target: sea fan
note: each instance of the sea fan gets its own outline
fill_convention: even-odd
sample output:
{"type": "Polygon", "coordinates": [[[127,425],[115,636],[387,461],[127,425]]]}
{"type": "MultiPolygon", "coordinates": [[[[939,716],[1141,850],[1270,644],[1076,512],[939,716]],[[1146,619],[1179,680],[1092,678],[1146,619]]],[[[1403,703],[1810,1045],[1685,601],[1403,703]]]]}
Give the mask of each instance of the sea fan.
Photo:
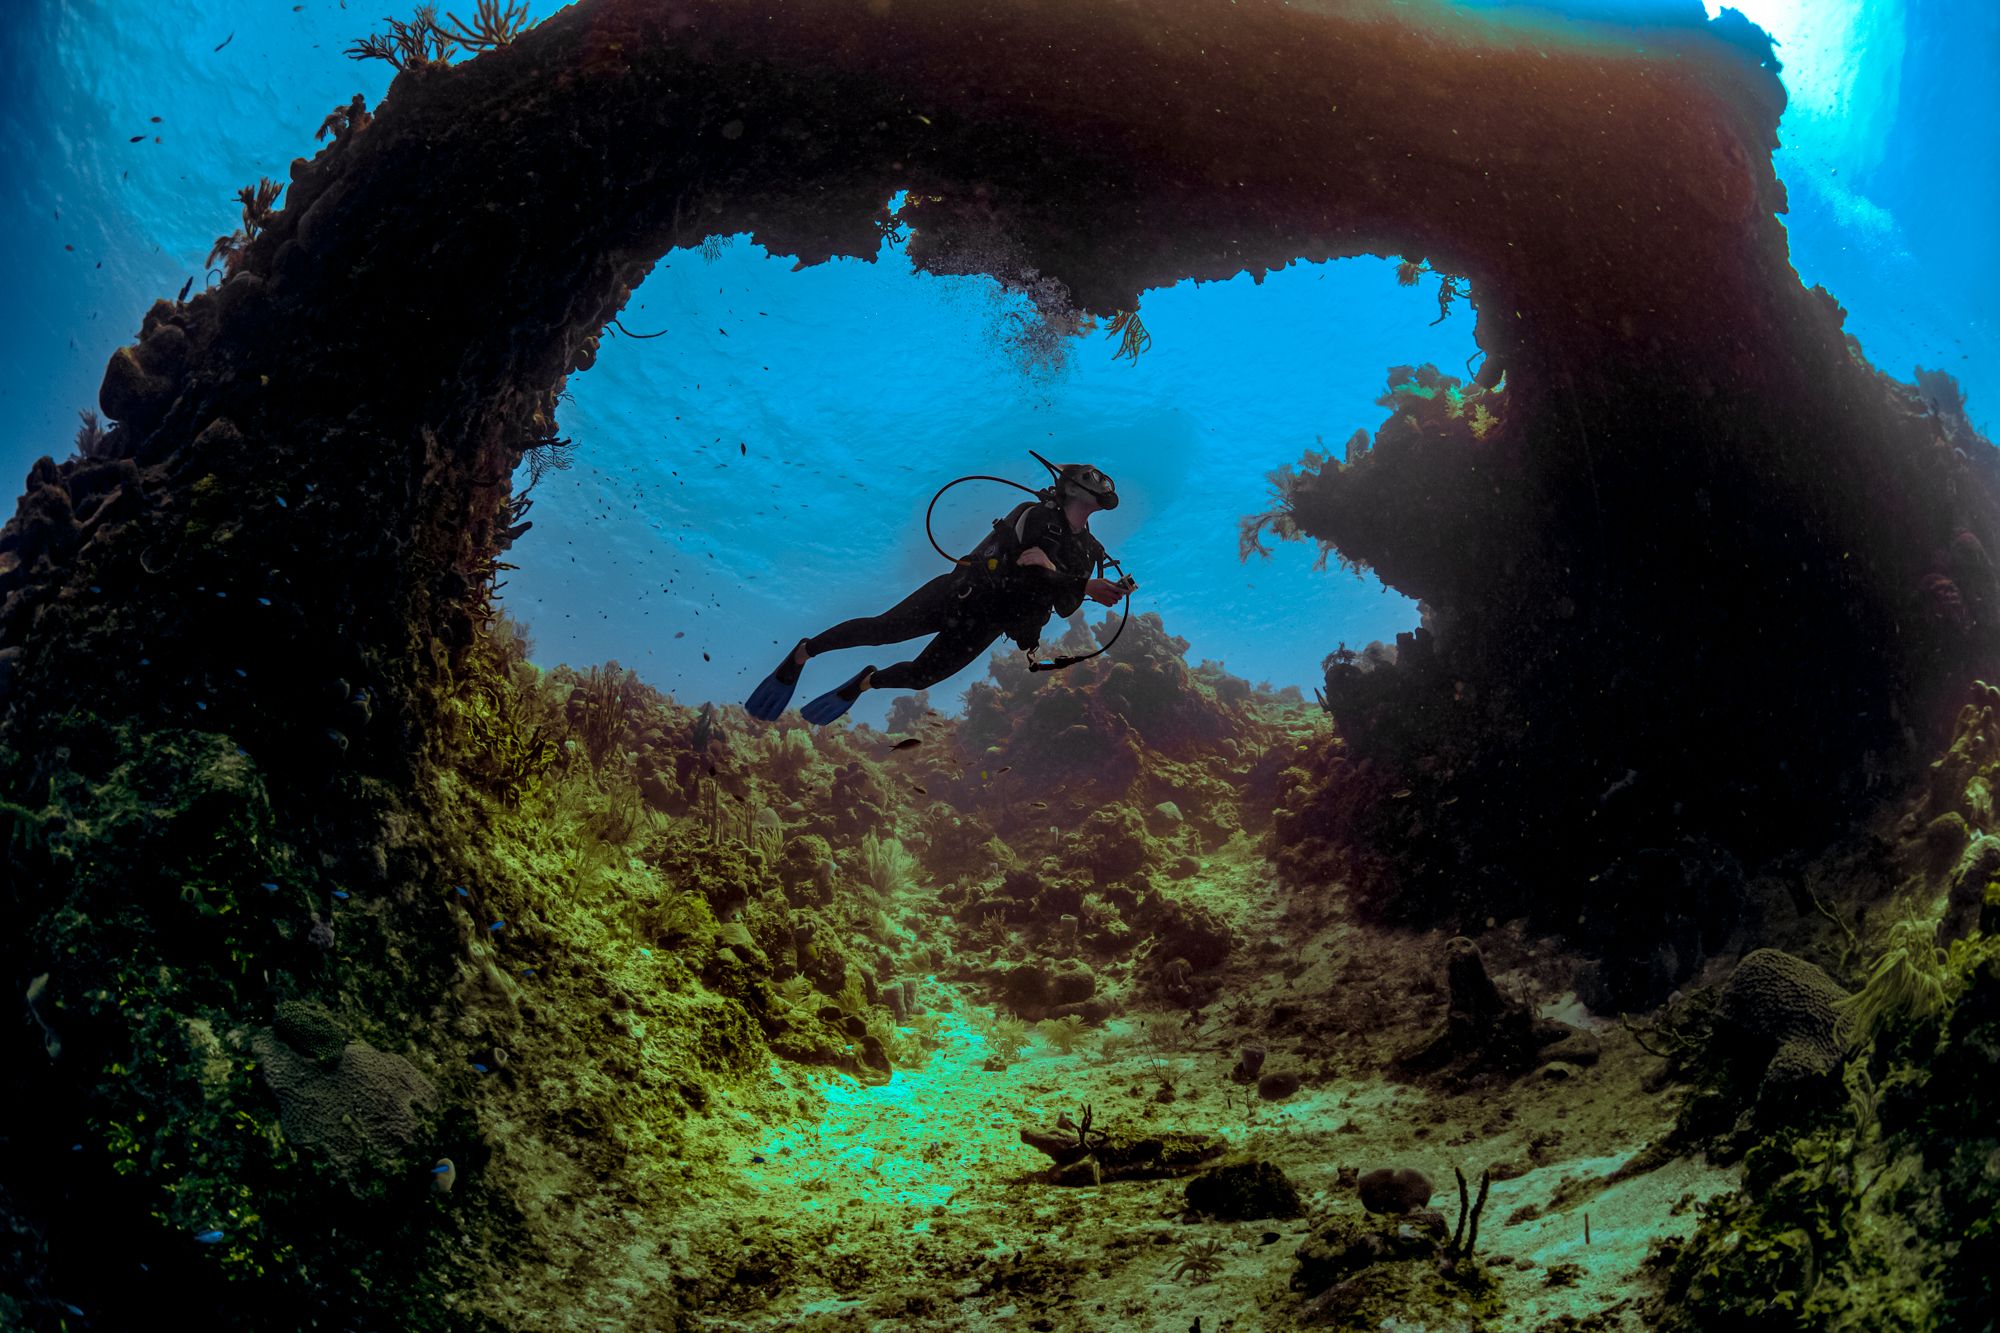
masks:
{"type": "Polygon", "coordinates": [[[902,892],[911,886],[915,864],[914,859],[897,838],[879,839],[871,832],[864,836],[861,846],[861,861],[862,879],[879,893],[886,896],[902,892]]]}

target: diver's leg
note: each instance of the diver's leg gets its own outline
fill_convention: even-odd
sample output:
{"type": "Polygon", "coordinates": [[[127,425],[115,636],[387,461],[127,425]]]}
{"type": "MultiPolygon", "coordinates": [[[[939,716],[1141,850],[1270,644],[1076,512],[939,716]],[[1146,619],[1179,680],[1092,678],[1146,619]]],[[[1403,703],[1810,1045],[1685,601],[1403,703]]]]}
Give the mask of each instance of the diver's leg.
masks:
{"type": "Polygon", "coordinates": [[[875,616],[854,618],[837,624],[803,642],[807,657],[851,647],[899,642],[943,629],[947,618],[958,604],[951,571],[931,579],[887,611],[875,616]]]}
{"type": "Polygon", "coordinates": [[[998,628],[982,623],[964,623],[948,626],[912,660],[897,663],[874,672],[864,688],[924,689],[957,673],[989,649],[999,636],[998,628]]]}

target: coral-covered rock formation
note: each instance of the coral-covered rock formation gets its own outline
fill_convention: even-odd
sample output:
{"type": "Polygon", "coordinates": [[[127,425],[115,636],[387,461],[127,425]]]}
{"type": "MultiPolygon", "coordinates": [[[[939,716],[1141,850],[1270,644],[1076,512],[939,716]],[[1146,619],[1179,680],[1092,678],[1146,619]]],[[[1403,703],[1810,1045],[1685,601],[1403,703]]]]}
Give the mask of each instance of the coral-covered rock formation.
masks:
{"type": "Polygon", "coordinates": [[[1594,1064],[1597,1054],[1595,1038],[1569,1024],[1537,1016],[1531,1006],[1502,994],[1487,972],[1477,945],[1462,936],[1447,942],[1445,961],[1447,1011],[1439,1030],[1421,1046],[1405,1054],[1397,1064],[1411,1074],[1434,1074],[1457,1080],[1469,1080],[1484,1074],[1516,1075],[1556,1059],[1577,1064],[1594,1064]]]}
{"type": "MultiPolygon", "coordinates": [[[[1906,773],[1946,721],[1948,704],[2000,649],[1988,547],[2000,539],[2000,457],[1961,420],[1929,411],[1915,389],[1875,372],[1840,330],[1841,314],[1824,292],[1785,294],[1780,278],[1744,276],[1744,295],[1779,308],[1795,342],[1785,362],[1736,381],[1659,363],[1636,347],[1659,333],[1618,340],[1583,381],[1553,346],[1508,363],[1504,392],[1486,375],[1469,387],[1429,366],[1391,370],[1387,421],[1338,460],[1311,454],[1302,473],[1278,473],[1280,532],[1314,538],[1424,604],[1424,626],[1363,654],[1343,647],[1327,659],[1324,698],[1343,740],[1286,799],[1309,825],[1289,833],[1296,865],[1317,874],[1322,829],[1360,847],[1337,858],[1404,914],[1433,919],[1524,912],[1607,958],[1596,1003],[1607,1009],[1657,1003],[1722,943],[1741,903],[1737,858],[1753,863],[1832,830],[1876,797],[1881,778],[1906,773]]],[[[1781,274],[1782,240],[1745,235],[1746,256],[1781,274]]]]}

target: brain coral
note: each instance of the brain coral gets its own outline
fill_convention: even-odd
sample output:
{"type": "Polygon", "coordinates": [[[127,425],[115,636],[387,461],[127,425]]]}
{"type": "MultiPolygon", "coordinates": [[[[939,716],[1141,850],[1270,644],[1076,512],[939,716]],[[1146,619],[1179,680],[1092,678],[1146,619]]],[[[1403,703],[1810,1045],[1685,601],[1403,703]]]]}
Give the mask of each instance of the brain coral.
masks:
{"type": "Polygon", "coordinates": [[[1723,988],[1716,1017],[1722,1025],[1752,1039],[1757,1050],[1774,1048],[1766,1064],[1759,1092],[1760,1104],[1794,1094],[1830,1076],[1841,1064],[1841,1052],[1836,1036],[1837,1002],[1847,995],[1821,968],[1777,949],[1763,948],[1746,955],[1723,988]]]}
{"type": "Polygon", "coordinates": [[[278,1098],[285,1136],[303,1153],[321,1155],[335,1168],[358,1197],[370,1193],[370,1182],[394,1173],[425,1134],[427,1125],[441,1108],[440,1096],[431,1081],[401,1056],[377,1050],[361,1041],[347,1043],[335,1064],[323,1066],[270,1033],[261,1031],[252,1040],[263,1078],[278,1098]]]}

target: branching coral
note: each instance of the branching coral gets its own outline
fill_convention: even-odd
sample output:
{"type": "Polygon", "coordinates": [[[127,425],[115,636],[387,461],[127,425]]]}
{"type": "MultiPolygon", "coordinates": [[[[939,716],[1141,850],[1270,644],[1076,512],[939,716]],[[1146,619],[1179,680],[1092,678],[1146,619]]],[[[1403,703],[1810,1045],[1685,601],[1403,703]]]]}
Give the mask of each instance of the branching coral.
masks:
{"type": "Polygon", "coordinates": [[[505,806],[516,808],[527,791],[558,762],[562,754],[553,726],[530,719],[507,689],[487,683],[460,704],[458,714],[465,733],[468,767],[505,806]]]}
{"type": "Polygon", "coordinates": [[[95,412],[83,409],[79,412],[80,424],[75,439],[75,448],[78,455],[85,458],[97,458],[106,435],[95,412]]]}
{"type": "Polygon", "coordinates": [[[636,673],[613,662],[601,668],[591,668],[571,696],[570,704],[579,736],[594,768],[602,769],[611,757],[623,733],[628,711],[628,693],[636,681],[636,673]]]}
{"type": "Polygon", "coordinates": [[[315,133],[315,140],[324,139],[330,132],[336,144],[345,144],[351,134],[367,126],[372,118],[367,109],[364,94],[357,93],[350,103],[336,106],[329,114],[315,133]]]}
{"type": "Polygon", "coordinates": [[[284,188],[282,183],[261,177],[255,186],[246,186],[239,190],[237,196],[242,208],[242,226],[230,235],[218,237],[207,258],[208,266],[213,267],[219,259],[223,262],[225,278],[235,273],[249,244],[257,238],[272,217],[276,200],[284,188]]]}
{"type": "Polygon", "coordinates": [[[510,2],[503,6],[495,0],[479,0],[473,26],[469,27],[454,14],[447,13],[447,20],[458,30],[454,37],[458,44],[469,50],[477,51],[509,44],[527,27],[527,3],[523,0],[518,6],[510,2]]]}
{"type": "Polygon", "coordinates": [[[361,38],[344,53],[357,60],[374,58],[388,61],[401,70],[420,68],[446,61],[459,39],[438,23],[436,3],[426,3],[418,6],[411,20],[406,22],[386,17],[391,32],[361,38]]]}

